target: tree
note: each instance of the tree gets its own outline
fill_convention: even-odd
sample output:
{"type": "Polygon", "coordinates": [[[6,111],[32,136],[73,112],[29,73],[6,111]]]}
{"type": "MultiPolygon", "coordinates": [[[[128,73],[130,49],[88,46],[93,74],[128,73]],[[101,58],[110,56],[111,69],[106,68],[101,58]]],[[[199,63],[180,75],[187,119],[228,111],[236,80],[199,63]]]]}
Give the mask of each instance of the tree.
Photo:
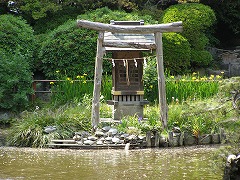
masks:
{"type": "Polygon", "coordinates": [[[191,52],[191,62],[192,66],[196,67],[200,67],[209,65],[212,60],[212,58],[210,54],[205,49],[208,44],[209,46],[209,40],[207,36],[208,29],[213,26],[216,20],[215,14],[211,8],[202,4],[192,3],[186,3],[182,4],[174,5],[165,10],[161,19],[161,22],[166,23],[177,21],[183,21],[183,26],[184,30],[181,34],[188,40],[190,44],[192,49],[191,52]]]}
{"type": "Polygon", "coordinates": [[[219,39],[221,43],[220,46],[225,47],[236,45],[239,45],[240,39],[240,17],[239,13],[240,5],[240,1],[238,0],[220,0],[222,1],[216,0],[200,0],[200,3],[210,6],[215,12],[217,19],[216,31],[215,36],[219,39]]]}

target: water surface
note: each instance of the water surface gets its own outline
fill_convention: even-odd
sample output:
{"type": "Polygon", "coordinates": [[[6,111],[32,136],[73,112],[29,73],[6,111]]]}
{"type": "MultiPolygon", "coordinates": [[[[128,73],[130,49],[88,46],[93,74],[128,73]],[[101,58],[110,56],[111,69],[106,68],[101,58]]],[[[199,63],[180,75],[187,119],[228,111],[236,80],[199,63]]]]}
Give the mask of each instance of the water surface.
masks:
{"type": "Polygon", "coordinates": [[[80,150],[58,149],[43,149],[21,148],[16,148],[0,147],[0,179],[71,179],[98,180],[143,179],[185,180],[193,180],[204,179],[202,180],[222,179],[222,171],[213,166],[212,159],[213,152],[217,150],[219,146],[207,146],[207,148],[203,146],[185,148],[142,149],[126,151],[124,150],[80,150]]]}

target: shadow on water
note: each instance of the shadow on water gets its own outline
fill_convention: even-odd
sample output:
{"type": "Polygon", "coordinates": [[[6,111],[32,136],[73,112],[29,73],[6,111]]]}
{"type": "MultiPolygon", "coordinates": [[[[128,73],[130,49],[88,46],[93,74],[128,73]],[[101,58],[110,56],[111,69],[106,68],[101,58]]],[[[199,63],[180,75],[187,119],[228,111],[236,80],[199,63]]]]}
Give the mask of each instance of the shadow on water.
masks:
{"type": "Polygon", "coordinates": [[[198,147],[155,149],[147,149],[124,151],[126,150],[81,150],[59,149],[42,149],[20,148],[16,148],[0,147],[0,179],[85,179],[93,180],[96,179],[108,179],[112,180],[125,179],[161,179],[168,180],[207,179],[222,179],[222,170],[213,170],[212,159],[213,152],[217,150],[219,146],[209,147],[200,146],[198,147]]]}

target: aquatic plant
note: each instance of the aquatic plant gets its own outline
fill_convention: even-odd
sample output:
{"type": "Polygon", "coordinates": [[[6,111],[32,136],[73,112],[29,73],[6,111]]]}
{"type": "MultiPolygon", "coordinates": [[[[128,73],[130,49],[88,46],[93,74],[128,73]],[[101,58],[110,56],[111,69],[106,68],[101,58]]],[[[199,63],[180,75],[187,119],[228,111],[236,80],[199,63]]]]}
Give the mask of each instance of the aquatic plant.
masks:
{"type": "MultiPolygon", "coordinates": [[[[69,102],[80,101],[82,100],[85,95],[92,96],[93,92],[93,89],[94,85],[93,80],[89,79],[87,74],[84,73],[83,75],[78,75],[72,78],[65,75],[59,71],[56,71],[55,75],[56,73],[57,80],[53,82],[50,82],[52,94],[51,100],[53,104],[60,105],[62,105],[69,102]]],[[[102,81],[102,86],[101,93],[103,98],[106,99],[110,99],[111,97],[111,88],[112,86],[111,77],[106,75],[107,76],[103,76],[102,81]]]]}
{"type": "MultiPolygon", "coordinates": [[[[166,96],[168,104],[173,103],[181,103],[187,100],[195,101],[196,100],[201,100],[212,97],[218,93],[219,84],[222,80],[223,78],[223,74],[222,76],[218,75],[219,76],[210,75],[209,77],[205,76],[200,76],[199,73],[193,72],[192,74],[180,76],[174,76],[168,73],[166,73],[166,96]]],[[[151,102],[158,100],[158,84],[156,70],[155,68],[149,68],[149,69],[145,71],[144,78],[144,84],[145,98],[146,98],[151,102]],[[154,71],[156,72],[151,72],[154,71]]]]}

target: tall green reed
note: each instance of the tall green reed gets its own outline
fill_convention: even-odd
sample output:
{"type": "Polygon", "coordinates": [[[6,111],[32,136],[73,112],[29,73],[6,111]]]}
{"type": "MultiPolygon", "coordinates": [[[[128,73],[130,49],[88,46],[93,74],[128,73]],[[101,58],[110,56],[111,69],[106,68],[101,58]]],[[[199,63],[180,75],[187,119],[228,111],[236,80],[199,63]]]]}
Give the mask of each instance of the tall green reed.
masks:
{"type": "MultiPolygon", "coordinates": [[[[198,73],[192,73],[194,74],[176,77],[168,75],[166,77],[166,96],[168,104],[169,104],[173,102],[178,103],[188,100],[200,100],[208,98],[213,96],[217,94],[219,86],[219,82],[222,80],[222,76],[216,76],[212,75],[208,77],[204,76],[202,77],[197,74],[198,73]]],[[[151,84],[147,84],[147,86],[145,86],[145,96],[148,100],[152,102],[157,100],[158,98],[158,86],[157,81],[152,81],[151,84]]]]}
{"type": "MultiPolygon", "coordinates": [[[[168,104],[173,103],[171,102],[179,103],[183,102],[187,100],[200,100],[208,98],[213,96],[217,94],[219,86],[219,82],[222,81],[222,76],[216,76],[212,75],[208,77],[205,76],[201,77],[198,73],[193,73],[189,75],[180,76],[176,77],[170,75],[166,75],[166,95],[168,104]]],[[[58,77],[56,82],[49,82],[52,86],[52,91],[53,93],[52,98],[53,102],[61,104],[71,101],[81,101],[82,97],[86,94],[92,96],[94,83],[90,78],[89,80],[87,74],[79,75],[73,78],[67,77],[58,73],[58,77]]],[[[144,89],[145,93],[145,97],[152,103],[158,100],[158,84],[157,80],[150,80],[149,82],[145,81],[144,89]]],[[[101,96],[106,100],[110,100],[111,98],[112,81],[111,76],[106,76],[102,77],[101,96]]]]}
{"type": "MultiPolygon", "coordinates": [[[[78,75],[74,77],[68,77],[63,74],[63,75],[58,72],[57,70],[57,81],[53,82],[50,82],[52,93],[53,91],[51,100],[55,103],[59,104],[63,104],[69,102],[77,101],[81,101],[83,98],[85,94],[92,96],[93,92],[94,84],[93,80],[89,79],[87,74],[79,75],[78,75]]],[[[112,86],[111,77],[107,76],[103,76],[102,81],[101,94],[104,99],[111,99],[111,88],[112,86]]]]}

